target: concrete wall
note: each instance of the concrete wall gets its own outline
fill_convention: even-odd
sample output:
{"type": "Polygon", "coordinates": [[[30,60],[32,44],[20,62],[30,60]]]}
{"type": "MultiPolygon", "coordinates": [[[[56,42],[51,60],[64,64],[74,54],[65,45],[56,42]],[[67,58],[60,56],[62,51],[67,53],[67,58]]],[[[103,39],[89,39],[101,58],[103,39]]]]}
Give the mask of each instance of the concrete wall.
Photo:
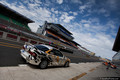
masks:
{"type": "Polygon", "coordinates": [[[42,42],[38,41],[32,39],[26,38],[22,36],[20,36],[6,32],[2,31],[0,31],[0,38],[5,39],[6,39],[18,42],[22,43],[29,42],[33,44],[38,44],[42,42]]]}

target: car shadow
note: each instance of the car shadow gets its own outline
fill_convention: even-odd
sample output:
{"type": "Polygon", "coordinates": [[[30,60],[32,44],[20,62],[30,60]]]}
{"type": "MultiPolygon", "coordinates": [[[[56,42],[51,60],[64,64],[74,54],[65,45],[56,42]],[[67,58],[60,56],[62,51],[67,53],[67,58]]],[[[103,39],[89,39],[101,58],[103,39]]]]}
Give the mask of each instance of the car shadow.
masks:
{"type": "MultiPolygon", "coordinates": [[[[60,66],[49,66],[45,69],[51,69],[60,68],[66,68],[68,67],[60,66]]],[[[44,70],[44,69],[40,69],[39,66],[28,64],[27,64],[30,68],[37,69],[44,70]]]]}

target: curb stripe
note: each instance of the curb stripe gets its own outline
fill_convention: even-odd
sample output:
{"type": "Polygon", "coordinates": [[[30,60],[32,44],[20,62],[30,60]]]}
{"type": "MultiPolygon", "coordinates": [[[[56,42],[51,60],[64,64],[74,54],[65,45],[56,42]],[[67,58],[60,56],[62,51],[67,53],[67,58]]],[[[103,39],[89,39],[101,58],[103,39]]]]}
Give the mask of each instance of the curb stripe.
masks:
{"type": "Polygon", "coordinates": [[[87,74],[88,73],[83,73],[70,79],[68,80],[77,80],[87,74]]]}
{"type": "Polygon", "coordinates": [[[20,47],[22,46],[18,45],[8,43],[0,42],[0,44],[5,44],[15,46],[20,47]]]}
{"type": "MultiPolygon", "coordinates": [[[[83,73],[70,79],[68,80],[77,80],[87,74],[86,72],[84,73],[83,73]]],[[[88,71],[91,72],[95,70],[97,68],[93,68],[88,71]]]]}
{"type": "Polygon", "coordinates": [[[0,45],[1,46],[9,47],[21,49],[23,47],[14,46],[1,44],[0,45]]]}
{"type": "Polygon", "coordinates": [[[88,70],[91,72],[95,70],[95,68],[90,69],[92,70],[88,70]]]}

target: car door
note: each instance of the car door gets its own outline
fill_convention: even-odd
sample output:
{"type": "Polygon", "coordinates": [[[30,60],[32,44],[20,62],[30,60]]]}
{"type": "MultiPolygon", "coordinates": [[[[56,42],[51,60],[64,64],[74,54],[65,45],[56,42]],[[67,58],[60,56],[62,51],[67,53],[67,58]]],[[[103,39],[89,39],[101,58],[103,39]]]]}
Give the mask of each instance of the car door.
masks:
{"type": "Polygon", "coordinates": [[[49,55],[52,61],[52,65],[56,65],[54,66],[60,65],[64,65],[65,62],[63,54],[58,50],[54,49],[50,51],[49,54],[51,55],[49,55]]]}
{"type": "Polygon", "coordinates": [[[59,66],[60,65],[64,65],[65,61],[63,54],[58,50],[55,49],[54,52],[55,57],[56,55],[56,60],[59,66]]]}
{"type": "Polygon", "coordinates": [[[56,56],[55,54],[56,54],[54,49],[49,52],[49,57],[51,61],[53,66],[54,66],[58,65],[59,57],[56,56]]]}

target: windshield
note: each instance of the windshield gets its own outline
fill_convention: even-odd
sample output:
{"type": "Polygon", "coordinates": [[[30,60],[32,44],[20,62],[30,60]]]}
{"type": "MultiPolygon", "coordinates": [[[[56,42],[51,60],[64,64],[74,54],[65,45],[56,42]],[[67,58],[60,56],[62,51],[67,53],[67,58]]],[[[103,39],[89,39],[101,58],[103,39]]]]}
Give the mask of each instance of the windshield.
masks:
{"type": "Polygon", "coordinates": [[[34,46],[40,50],[45,51],[43,52],[50,50],[48,48],[42,45],[36,45],[34,46]]]}

